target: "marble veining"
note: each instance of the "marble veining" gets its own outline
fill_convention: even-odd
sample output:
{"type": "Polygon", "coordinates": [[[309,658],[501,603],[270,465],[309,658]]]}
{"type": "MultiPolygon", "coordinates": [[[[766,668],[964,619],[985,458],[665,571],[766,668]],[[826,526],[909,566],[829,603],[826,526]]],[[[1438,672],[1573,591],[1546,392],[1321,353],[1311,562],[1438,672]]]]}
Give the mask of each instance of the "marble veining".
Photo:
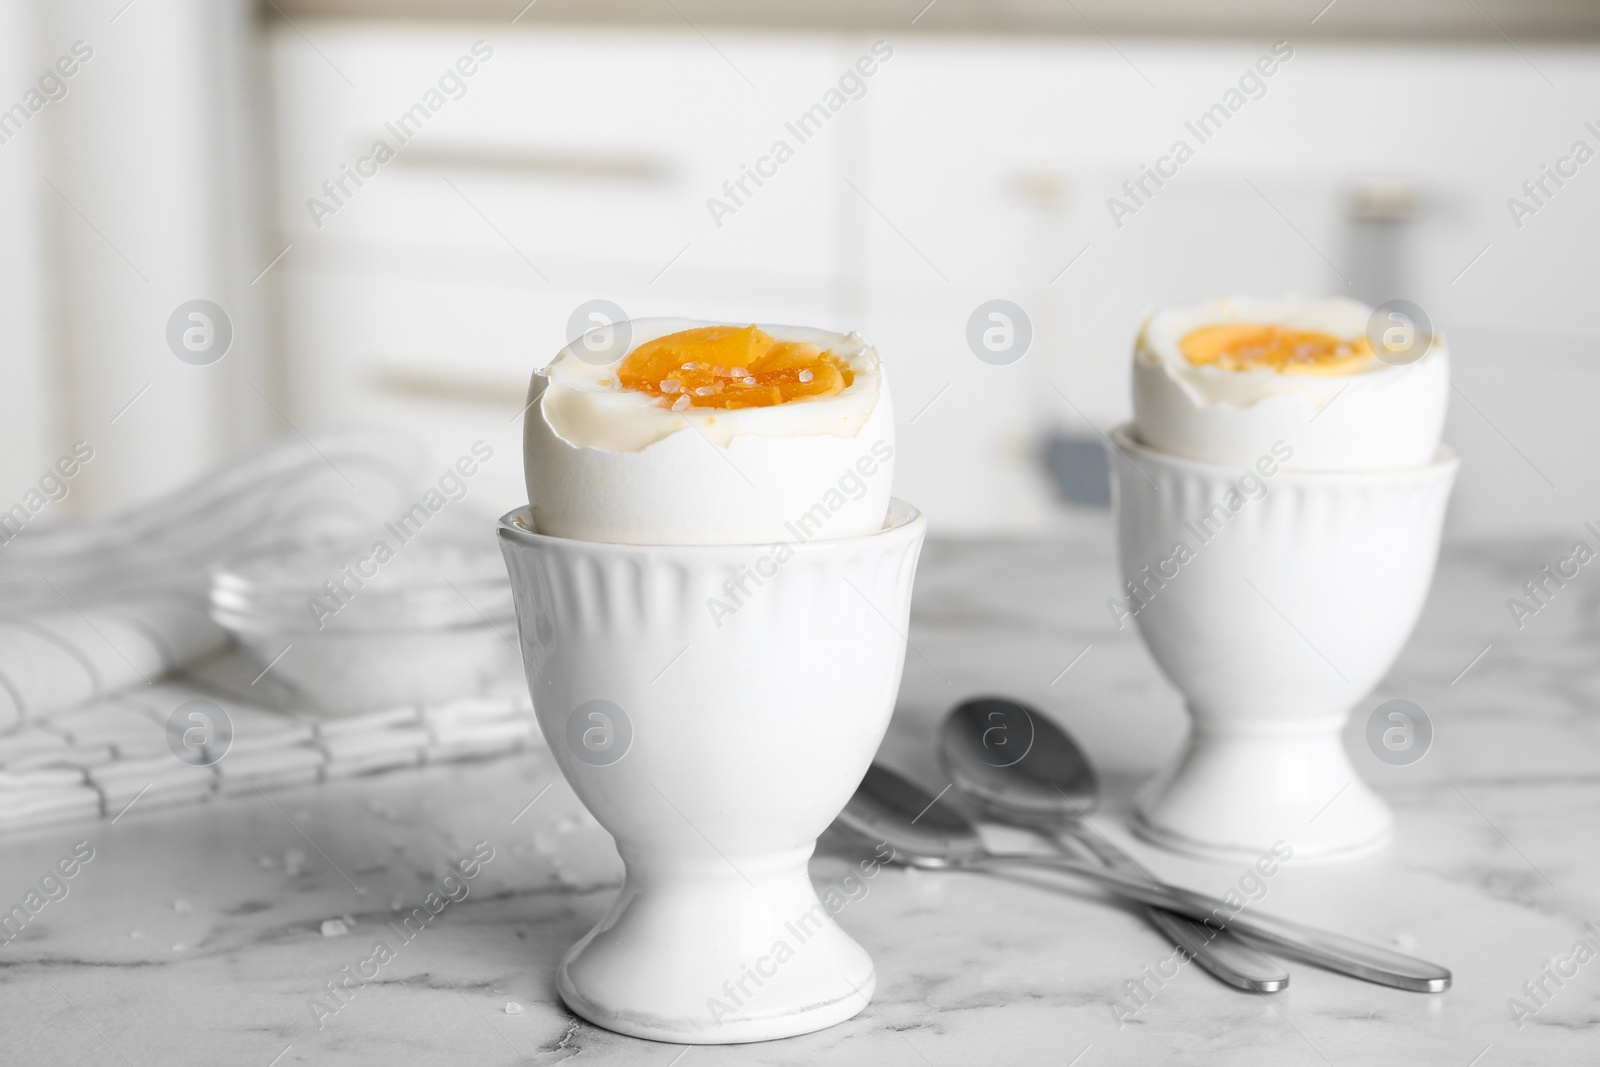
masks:
{"type": "MultiPolygon", "coordinates": [[[[602,1064],[1268,1064],[1538,1065],[1600,1062],[1600,960],[1587,962],[1519,1029],[1506,1006],[1552,957],[1564,956],[1600,912],[1600,580],[1583,572],[1518,630],[1505,601],[1563,548],[1560,543],[1448,546],[1418,633],[1345,736],[1357,765],[1397,812],[1397,841],[1381,855],[1341,867],[1283,866],[1257,907],[1410,949],[1455,969],[1455,989],[1434,997],[1392,991],[1294,964],[1291,990],[1273,997],[1236,993],[1188,965],[1121,1022],[1112,1008],[1127,981],[1172,952],[1131,910],[1045,878],[883,870],[836,919],[874,955],[880,984],[873,1004],[853,1021],[814,1035],[760,1045],[686,1048],[628,1039],[576,1021],[553,995],[554,963],[604,910],[621,874],[609,837],[583,811],[542,749],[494,761],[434,767],[43,829],[0,839],[0,907],[8,908],[80,840],[96,853],[15,940],[0,949],[0,1063],[11,1064],[551,1064],[575,1058],[602,1064]],[[469,889],[394,951],[377,976],[335,1000],[328,988],[410,912],[480,840],[495,850],[469,889]],[[1361,728],[1367,711],[1393,696],[1418,702],[1436,727],[1433,751],[1412,766],[1389,767],[1367,753],[1361,728]]],[[[1177,694],[1160,677],[1131,628],[1118,631],[1104,601],[1117,594],[1108,530],[1100,525],[1051,541],[928,544],[920,570],[903,690],[884,758],[939,789],[931,739],[942,712],[962,697],[995,690],[1035,702],[1075,733],[1105,773],[1111,795],[1096,824],[1166,877],[1221,892],[1241,872],[1159,853],[1128,837],[1124,820],[1134,790],[1180,742],[1185,723],[1177,694]]],[[[819,888],[837,882],[866,847],[830,831],[811,866],[819,888]]]]}

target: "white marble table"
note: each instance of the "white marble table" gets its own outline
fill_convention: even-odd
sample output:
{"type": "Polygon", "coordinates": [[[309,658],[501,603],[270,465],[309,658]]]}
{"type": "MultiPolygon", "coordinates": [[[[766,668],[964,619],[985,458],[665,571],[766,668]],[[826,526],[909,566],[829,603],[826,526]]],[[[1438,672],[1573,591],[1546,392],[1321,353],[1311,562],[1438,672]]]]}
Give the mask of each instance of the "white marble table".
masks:
{"type": "MultiPolygon", "coordinates": [[[[1354,728],[1347,739],[1362,769],[1397,809],[1399,838],[1385,855],[1344,867],[1283,866],[1259,908],[1410,948],[1455,969],[1455,989],[1437,997],[1398,992],[1295,965],[1292,989],[1271,998],[1234,992],[1188,966],[1120,1027],[1112,1006],[1127,981],[1172,951],[1131,913],[1091,897],[973,875],[884,871],[836,919],[874,954],[880,975],[876,1001],[856,1019],[823,1033],[765,1045],[681,1048],[624,1038],[576,1021],[553,995],[554,962],[606,907],[621,871],[608,837],[586,816],[543,751],[490,763],[431,768],[47,830],[0,840],[0,908],[8,908],[80,839],[96,854],[13,943],[0,947],[0,1064],[543,1064],[577,1056],[595,1064],[1147,1064],[1151,1063],[1496,1065],[1600,1062],[1600,960],[1587,963],[1519,1030],[1506,1004],[1600,912],[1600,576],[1582,573],[1518,633],[1504,601],[1557,552],[1553,542],[1448,551],[1422,626],[1380,694],[1416,700],[1438,730],[1433,752],[1409,768],[1379,764],[1354,728]],[[480,839],[496,850],[464,900],[449,905],[322,1023],[307,1002],[367,956],[396,904],[411,910],[480,839]]],[[[884,753],[892,762],[938,787],[930,743],[940,713],[960,697],[997,689],[1038,703],[1085,742],[1111,782],[1113,798],[1099,825],[1120,841],[1129,793],[1179,743],[1184,725],[1176,694],[1161,679],[1131,630],[1117,632],[1103,603],[1114,591],[1107,531],[1092,526],[1079,539],[1001,544],[930,544],[924,555],[902,701],[884,753]]],[[[1220,892],[1241,873],[1128,845],[1157,870],[1195,886],[1220,892]]],[[[851,845],[829,836],[812,867],[819,886],[841,878],[851,845]]]]}

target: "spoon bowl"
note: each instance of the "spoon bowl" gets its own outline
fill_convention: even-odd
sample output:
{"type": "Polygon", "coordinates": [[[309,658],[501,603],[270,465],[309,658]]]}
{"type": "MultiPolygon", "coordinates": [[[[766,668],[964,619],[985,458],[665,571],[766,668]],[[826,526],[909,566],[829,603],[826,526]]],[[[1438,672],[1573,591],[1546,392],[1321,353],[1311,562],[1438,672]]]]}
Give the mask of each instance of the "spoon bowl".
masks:
{"type": "MultiPolygon", "coordinates": [[[[1022,703],[1005,698],[985,697],[962,703],[947,716],[939,737],[939,758],[961,796],[985,820],[1028,829],[1059,846],[1069,840],[1110,867],[1148,878],[1153,876],[1085,821],[1098,804],[1099,783],[1087,756],[1062,727],[1022,703]]],[[[1202,931],[1177,914],[1147,906],[1143,915],[1157,931],[1186,950],[1202,968],[1229,986],[1254,992],[1278,992],[1288,987],[1291,975],[1279,962],[1253,948],[1228,929],[1202,931]]]]}
{"type": "Polygon", "coordinates": [[[1097,809],[1100,789],[1095,771],[1078,745],[1054,723],[1016,701],[997,697],[983,697],[965,701],[951,712],[940,735],[939,761],[958,790],[983,818],[1014,825],[1022,824],[1049,832],[1059,830],[1065,821],[1082,819],[1097,809]]]}
{"type": "Polygon", "coordinates": [[[983,859],[988,853],[976,827],[952,806],[944,804],[913,783],[875,762],[837,820],[860,837],[887,844],[894,849],[894,862],[928,868],[949,867],[983,859]]]}

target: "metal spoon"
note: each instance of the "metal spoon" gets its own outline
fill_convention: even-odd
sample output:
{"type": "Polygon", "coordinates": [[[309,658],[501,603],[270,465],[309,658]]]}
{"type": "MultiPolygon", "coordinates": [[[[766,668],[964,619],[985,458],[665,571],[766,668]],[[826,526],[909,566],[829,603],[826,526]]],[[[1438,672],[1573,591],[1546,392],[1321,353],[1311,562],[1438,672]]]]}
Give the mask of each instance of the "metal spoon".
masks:
{"type": "MultiPolygon", "coordinates": [[[[1099,805],[1098,780],[1085,754],[1067,733],[1043,715],[1005,698],[980,698],[963,702],[944,719],[939,742],[940,761],[954,786],[983,819],[1032,831],[1061,847],[1064,839],[1074,842],[1103,864],[1154,884],[1157,878],[1087,824],[1084,818],[1099,805]]],[[[1147,906],[1142,910],[1150,924],[1185,950],[1194,961],[1224,983],[1248,991],[1277,992],[1289,986],[1290,974],[1280,963],[1245,943],[1231,930],[1197,926],[1173,912],[1147,906]]]]}
{"type": "Polygon", "coordinates": [[[1140,902],[1168,909],[1215,926],[1224,926],[1282,950],[1285,955],[1357,978],[1409,991],[1442,992],[1451,986],[1451,974],[1447,969],[1382,947],[1256,911],[1246,915],[1217,898],[1064,857],[989,852],[974,826],[952,806],[937,804],[937,797],[879,764],[872,766],[837,821],[867,840],[889,844],[895,853],[890,861],[923,868],[982,870],[1019,866],[1058,871],[1140,902]]]}

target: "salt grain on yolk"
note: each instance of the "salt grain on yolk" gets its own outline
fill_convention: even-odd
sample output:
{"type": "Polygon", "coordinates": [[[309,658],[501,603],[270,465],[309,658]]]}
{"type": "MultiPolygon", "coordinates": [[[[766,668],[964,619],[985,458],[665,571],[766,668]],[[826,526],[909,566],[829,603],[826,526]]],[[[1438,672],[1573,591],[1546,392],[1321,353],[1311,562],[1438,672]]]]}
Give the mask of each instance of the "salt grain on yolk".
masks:
{"type": "Polygon", "coordinates": [[[701,327],[667,335],[641,345],[624,359],[617,372],[619,386],[659,398],[662,405],[679,411],[689,407],[727,409],[771,406],[799,399],[837,395],[853,382],[853,372],[844,360],[812,344],[776,340],[755,325],[701,327]]]}
{"type": "Polygon", "coordinates": [[[1209,365],[1227,371],[1248,371],[1268,369],[1284,374],[1333,377],[1356,372],[1373,357],[1365,336],[1350,341],[1325,332],[1293,329],[1274,324],[1220,323],[1199,328],[1185,335],[1179,342],[1180,352],[1191,365],[1209,365]]]}

